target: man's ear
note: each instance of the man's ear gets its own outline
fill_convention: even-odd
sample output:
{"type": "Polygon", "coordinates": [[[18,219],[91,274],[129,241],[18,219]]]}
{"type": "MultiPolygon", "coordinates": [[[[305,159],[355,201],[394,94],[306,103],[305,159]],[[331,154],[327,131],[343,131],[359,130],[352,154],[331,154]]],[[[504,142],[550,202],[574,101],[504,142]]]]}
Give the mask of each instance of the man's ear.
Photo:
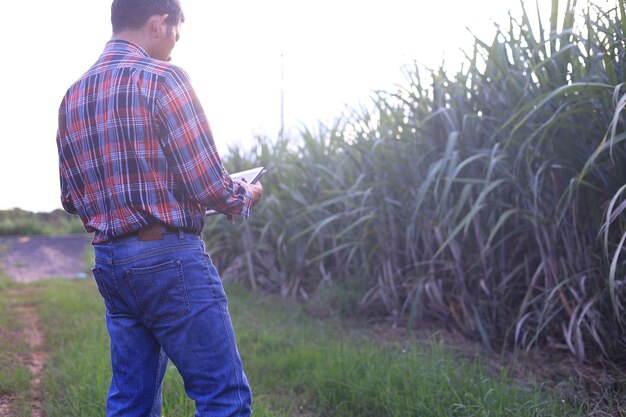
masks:
{"type": "Polygon", "coordinates": [[[150,35],[158,39],[164,36],[167,32],[167,23],[166,21],[169,16],[167,13],[162,15],[154,15],[149,18],[147,23],[150,35]]]}

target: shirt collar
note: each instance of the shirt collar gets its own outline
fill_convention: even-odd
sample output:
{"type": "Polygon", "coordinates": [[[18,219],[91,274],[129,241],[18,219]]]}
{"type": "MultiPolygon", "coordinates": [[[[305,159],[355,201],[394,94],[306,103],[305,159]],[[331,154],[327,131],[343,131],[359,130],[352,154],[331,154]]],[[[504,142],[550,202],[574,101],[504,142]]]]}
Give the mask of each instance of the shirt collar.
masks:
{"type": "Polygon", "coordinates": [[[129,41],[118,39],[108,41],[104,49],[104,53],[120,53],[120,52],[144,56],[149,57],[147,53],[143,48],[136,44],[129,41]]]}

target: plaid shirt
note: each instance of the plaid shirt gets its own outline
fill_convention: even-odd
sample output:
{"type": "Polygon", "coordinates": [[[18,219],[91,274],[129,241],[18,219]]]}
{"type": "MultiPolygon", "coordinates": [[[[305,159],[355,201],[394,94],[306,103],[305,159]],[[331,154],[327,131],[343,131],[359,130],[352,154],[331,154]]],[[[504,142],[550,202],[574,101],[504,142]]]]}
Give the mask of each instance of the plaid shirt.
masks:
{"type": "Polygon", "coordinates": [[[226,214],[250,216],[251,196],[240,183],[232,180],[223,167],[216,149],[207,119],[185,72],[176,66],[150,58],[142,48],[129,42],[116,40],[108,42],[102,55],[92,68],[68,90],[60,106],[57,138],[60,172],[62,205],[67,212],[80,215],[87,231],[95,233],[93,244],[101,243],[132,232],[156,222],[198,233],[202,230],[206,208],[211,208],[226,214]]]}

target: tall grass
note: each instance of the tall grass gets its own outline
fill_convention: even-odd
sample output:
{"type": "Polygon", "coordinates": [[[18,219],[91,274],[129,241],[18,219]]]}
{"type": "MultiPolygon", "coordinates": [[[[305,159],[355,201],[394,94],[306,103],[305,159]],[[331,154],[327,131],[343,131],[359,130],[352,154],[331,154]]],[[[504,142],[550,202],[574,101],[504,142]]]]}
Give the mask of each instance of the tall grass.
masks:
{"type": "Polygon", "coordinates": [[[248,153],[235,149],[227,163],[234,170],[261,163],[272,170],[264,177],[265,201],[255,209],[255,218],[236,233],[216,216],[204,233],[220,263],[244,274],[250,285],[311,301],[326,296],[346,311],[388,316],[411,325],[422,319],[433,319],[456,328],[494,350],[513,345],[526,350],[541,343],[567,350],[582,361],[606,358],[617,363],[625,362],[624,309],[624,226],[626,159],[623,109],[626,104],[624,69],[626,14],[623,0],[607,11],[591,5],[583,9],[573,0],[566,3],[553,0],[551,16],[539,16],[539,27],[531,25],[530,13],[525,9],[520,17],[511,16],[508,26],[497,27],[492,41],[477,40],[460,71],[408,69],[406,85],[395,92],[380,92],[373,97],[373,106],[342,116],[334,126],[304,131],[298,140],[273,142],[262,138],[248,153]]]}

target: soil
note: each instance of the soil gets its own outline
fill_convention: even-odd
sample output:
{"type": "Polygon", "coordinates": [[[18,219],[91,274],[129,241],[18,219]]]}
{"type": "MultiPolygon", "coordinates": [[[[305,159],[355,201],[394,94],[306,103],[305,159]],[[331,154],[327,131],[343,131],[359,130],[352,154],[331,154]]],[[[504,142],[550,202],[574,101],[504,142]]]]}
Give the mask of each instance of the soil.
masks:
{"type": "Polygon", "coordinates": [[[85,233],[60,236],[6,236],[0,237],[0,266],[5,274],[14,281],[20,283],[29,283],[34,281],[52,278],[85,278],[87,275],[85,271],[85,254],[90,241],[90,235],[85,233]]]}
{"type": "MultiPolygon", "coordinates": [[[[9,331],[9,335],[4,335],[16,341],[26,344],[29,348],[14,359],[27,368],[31,374],[31,417],[44,417],[41,388],[41,375],[46,362],[47,354],[44,349],[44,337],[35,308],[32,302],[35,298],[37,290],[31,287],[20,286],[6,290],[11,308],[16,314],[16,320],[20,323],[19,330],[9,331]]],[[[14,398],[7,396],[0,396],[0,417],[10,417],[14,398]]]]}
{"type": "MultiPolygon", "coordinates": [[[[4,274],[13,281],[22,284],[53,278],[87,278],[85,258],[90,239],[88,233],[62,236],[22,236],[0,237],[0,266],[4,274]]],[[[31,402],[31,417],[44,417],[42,398],[40,386],[42,371],[45,366],[47,354],[44,348],[44,337],[36,310],[32,301],[38,288],[20,285],[7,290],[12,309],[16,314],[16,319],[24,325],[15,334],[3,335],[25,343],[30,348],[22,356],[15,359],[31,371],[31,383],[32,393],[31,402]]],[[[14,398],[0,395],[0,417],[11,417],[11,410],[14,398]]]]}
{"type": "Polygon", "coordinates": [[[10,409],[10,405],[12,400],[10,397],[6,397],[0,396],[0,417],[9,417],[10,409]]]}

